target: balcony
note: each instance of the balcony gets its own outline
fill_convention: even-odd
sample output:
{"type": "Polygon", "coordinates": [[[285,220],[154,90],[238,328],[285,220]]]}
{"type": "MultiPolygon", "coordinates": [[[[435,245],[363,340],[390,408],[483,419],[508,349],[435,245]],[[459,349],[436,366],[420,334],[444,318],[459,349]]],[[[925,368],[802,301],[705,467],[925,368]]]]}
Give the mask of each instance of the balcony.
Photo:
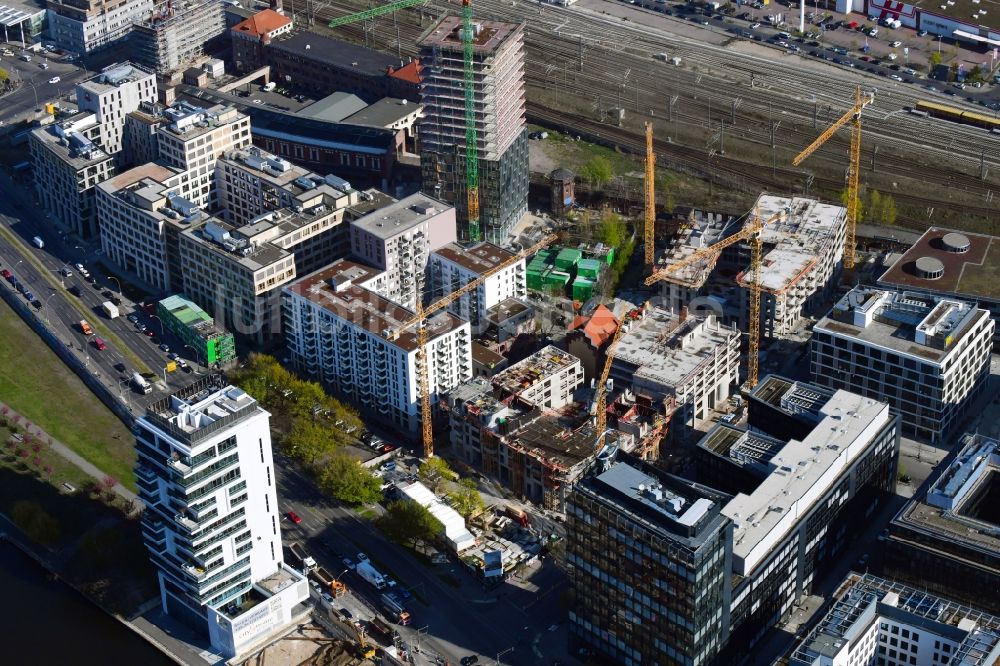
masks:
{"type": "Polygon", "coordinates": [[[175,521],[189,532],[194,532],[199,529],[199,523],[195,520],[183,513],[179,513],[174,516],[175,521]]]}
{"type": "Polygon", "coordinates": [[[207,577],[208,573],[206,569],[194,563],[190,563],[182,566],[181,569],[196,582],[201,582],[207,577]]]}
{"type": "Polygon", "coordinates": [[[185,475],[191,472],[192,467],[187,464],[177,457],[167,457],[166,462],[167,466],[181,474],[181,475],[185,475]]]}

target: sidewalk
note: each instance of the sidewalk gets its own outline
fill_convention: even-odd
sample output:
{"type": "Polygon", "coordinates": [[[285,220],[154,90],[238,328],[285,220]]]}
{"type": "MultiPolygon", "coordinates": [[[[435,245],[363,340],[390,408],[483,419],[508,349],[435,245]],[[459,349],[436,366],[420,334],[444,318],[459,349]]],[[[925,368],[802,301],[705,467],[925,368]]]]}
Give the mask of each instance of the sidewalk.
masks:
{"type": "MultiPolygon", "coordinates": [[[[61,442],[57,440],[36,425],[27,417],[17,412],[4,403],[0,401],[0,409],[7,407],[9,418],[20,417],[25,422],[32,425],[24,431],[36,436],[44,436],[48,440],[53,451],[98,481],[101,481],[108,475],[102,471],[61,442]]],[[[124,499],[138,501],[138,496],[133,492],[119,483],[112,489],[124,499]]]]}

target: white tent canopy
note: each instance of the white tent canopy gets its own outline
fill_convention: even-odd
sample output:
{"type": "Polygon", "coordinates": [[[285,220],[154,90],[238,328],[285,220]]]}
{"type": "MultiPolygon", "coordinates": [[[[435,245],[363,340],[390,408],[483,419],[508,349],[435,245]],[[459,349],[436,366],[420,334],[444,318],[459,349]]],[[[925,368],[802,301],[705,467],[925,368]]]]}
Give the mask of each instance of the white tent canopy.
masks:
{"type": "Polygon", "coordinates": [[[464,520],[461,515],[431,492],[426,486],[419,482],[397,486],[399,490],[407,499],[415,502],[428,509],[431,514],[444,525],[446,540],[455,552],[459,553],[475,545],[475,538],[467,529],[464,520]]]}

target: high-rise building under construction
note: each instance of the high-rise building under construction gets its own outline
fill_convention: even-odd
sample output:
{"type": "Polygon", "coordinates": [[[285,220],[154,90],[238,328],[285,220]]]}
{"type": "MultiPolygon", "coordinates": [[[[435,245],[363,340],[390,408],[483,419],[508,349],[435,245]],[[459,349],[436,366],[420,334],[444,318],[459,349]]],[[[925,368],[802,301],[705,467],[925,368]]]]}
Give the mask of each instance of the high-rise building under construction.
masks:
{"type": "Polygon", "coordinates": [[[471,238],[469,231],[468,196],[466,185],[466,120],[464,54],[461,16],[445,16],[420,37],[422,74],[421,101],[424,106],[424,115],[418,129],[423,187],[425,192],[454,205],[457,213],[458,235],[461,240],[484,240],[499,244],[504,242],[517,221],[527,212],[528,178],[528,148],[525,122],[524,47],[523,25],[489,21],[474,21],[472,35],[475,124],[478,152],[479,192],[479,239],[471,238]]]}
{"type": "Polygon", "coordinates": [[[206,45],[222,36],[226,31],[222,0],[158,0],[152,13],[142,21],[135,23],[130,40],[134,61],[160,74],[165,74],[184,68],[207,52],[206,45]]]}

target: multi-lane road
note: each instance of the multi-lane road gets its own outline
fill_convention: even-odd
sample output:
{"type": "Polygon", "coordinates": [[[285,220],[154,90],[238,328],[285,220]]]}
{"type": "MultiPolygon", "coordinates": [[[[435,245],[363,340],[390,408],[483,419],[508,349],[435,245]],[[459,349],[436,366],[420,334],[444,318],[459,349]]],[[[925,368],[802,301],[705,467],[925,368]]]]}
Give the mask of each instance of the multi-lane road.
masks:
{"type": "MultiPolygon", "coordinates": [[[[21,61],[17,56],[3,56],[0,60],[0,67],[8,71],[10,78],[19,86],[16,90],[0,98],[0,124],[7,125],[31,116],[36,109],[40,109],[46,102],[50,102],[72,92],[76,84],[84,80],[90,73],[79,65],[51,59],[44,53],[32,53],[30,62],[21,61]],[[52,83],[53,77],[58,77],[58,81],[52,83]],[[41,68],[43,64],[49,65],[46,69],[41,68]]],[[[8,43],[9,48],[15,49],[15,53],[20,51],[8,43]]]]}

